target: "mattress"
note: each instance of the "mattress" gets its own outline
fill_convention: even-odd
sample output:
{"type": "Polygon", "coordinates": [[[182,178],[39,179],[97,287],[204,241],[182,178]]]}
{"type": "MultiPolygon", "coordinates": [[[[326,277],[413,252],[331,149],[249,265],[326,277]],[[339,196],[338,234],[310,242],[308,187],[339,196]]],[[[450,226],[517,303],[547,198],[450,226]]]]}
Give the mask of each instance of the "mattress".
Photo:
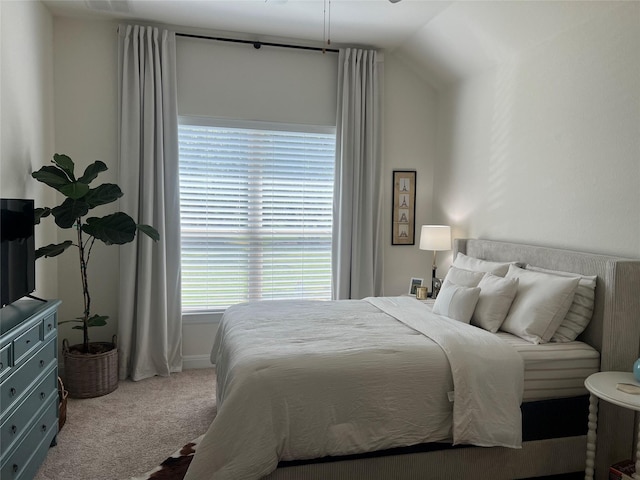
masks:
{"type": "MultiPolygon", "coordinates": [[[[504,341],[511,345],[523,358],[525,367],[524,380],[523,402],[566,398],[589,395],[583,383],[589,375],[600,371],[600,356],[597,350],[584,342],[576,341],[560,343],[554,342],[535,344],[506,332],[499,331],[495,334],[504,341]]],[[[430,299],[422,302],[429,310],[433,308],[434,300],[430,299]]]]}
{"type": "Polygon", "coordinates": [[[497,332],[497,336],[512,346],[522,357],[525,364],[523,402],[580,396],[588,394],[584,384],[585,379],[590,375],[599,371],[600,363],[599,352],[587,344],[579,341],[560,343],[553,342],[540,344],[534,344],[506,332],[497,332]]]}

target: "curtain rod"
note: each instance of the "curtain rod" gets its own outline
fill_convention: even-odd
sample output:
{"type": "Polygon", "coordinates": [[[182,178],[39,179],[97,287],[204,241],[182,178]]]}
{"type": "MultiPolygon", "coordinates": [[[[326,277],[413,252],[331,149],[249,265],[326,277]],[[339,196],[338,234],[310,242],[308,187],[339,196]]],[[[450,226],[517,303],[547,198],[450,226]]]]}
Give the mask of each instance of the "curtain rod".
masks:
{"type": "Polygon", "coordinates": [[[286,48],[305,50],[327,52],[338,53],[340,50],[327,48],[296,45],[277,43],[257,41],[219,37],[215,37],[182,33],[176,33],[176,36],[191,38],[211,40],[226,42],[249,44],[253,45],[255,49],[260,49],[262,45],[266,46],[286,48]]]}

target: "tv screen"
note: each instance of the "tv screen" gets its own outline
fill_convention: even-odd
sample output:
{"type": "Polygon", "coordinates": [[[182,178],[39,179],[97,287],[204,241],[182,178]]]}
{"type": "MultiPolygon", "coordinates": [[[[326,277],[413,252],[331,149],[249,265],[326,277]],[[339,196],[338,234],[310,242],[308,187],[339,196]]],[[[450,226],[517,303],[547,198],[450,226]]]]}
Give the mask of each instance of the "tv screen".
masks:
{"type": "Polygon", "coordinates": [[[34,217],[34,201],[27,199],[0,199],[0,306],[5,306],[35,291],[35,258],[34,217]]]}

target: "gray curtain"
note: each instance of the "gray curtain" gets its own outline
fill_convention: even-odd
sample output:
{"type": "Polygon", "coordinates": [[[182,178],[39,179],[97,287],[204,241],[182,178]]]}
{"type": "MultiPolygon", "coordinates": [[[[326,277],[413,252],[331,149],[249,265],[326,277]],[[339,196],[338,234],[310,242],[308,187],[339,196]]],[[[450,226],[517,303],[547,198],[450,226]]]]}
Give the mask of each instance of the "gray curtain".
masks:
{"type": "Polygon", "coordinates": [[[340,49],[339,54],[337,126],[336,145],[336,168],[334,198],[334,217],[332,254],[333,286],[332,295],[334,299],[353,299],[383,295],[382,282],[383,272],[381,228],[382,193],[381,184],[381,122],[383,65],[382,56],[373,50],[351,49],[340,49]]]}
{"type": "Polygon", "coordinates": [[[160,232],[160,241],[155,243],[144,235],[138,235],[135,242],[122,246],[120,250],[120,282],[118,327],[120,360],[120,379],[128,377],[138,380],[157,375],[165,376],[182,369],[180,281],[180,239],[178,161],[176,61],[175,33],[143,26],[122,25],[118,28],[120,144],[119,155],[119,179],[124,195],[120,200],[121,209],[136,218],[138,222],[154,226],[160,232]]]}

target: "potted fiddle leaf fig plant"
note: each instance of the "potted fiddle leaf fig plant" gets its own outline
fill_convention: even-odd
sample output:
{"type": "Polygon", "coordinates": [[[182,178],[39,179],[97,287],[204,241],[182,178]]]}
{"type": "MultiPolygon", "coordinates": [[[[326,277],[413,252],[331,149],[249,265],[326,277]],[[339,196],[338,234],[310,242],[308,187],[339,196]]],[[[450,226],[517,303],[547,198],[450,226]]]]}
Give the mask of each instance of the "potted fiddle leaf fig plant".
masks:
{"type": "Polygon", "coordinates": [[[58,323],[78,323],[71,328],[83,331],[83,343],[69,346],[67,339],[63,341],[65,384],[70,396],[77,398],[86,398],[104,395],[116,389],[118,384],[117,341],[115,335],[112,342],[90,342],[89,328],[106,325],[108,316],[93,313],[87,272],[93,247],[96,241],[109,245],[121,245],[134,241],[137,232],[145,234],[154,241],[159,241],[159,234],[153,226],[137,224],[127,213],[118,212],[100,217],[86,217],[92,209],[114,202],[124,194],[117,184],[107,183],[92,188],[91,183],[108,167],[101,161],[95,161],[87,167],[79,178],[75,177],[74,163],[68,155],[54,154],[51,166],[47,165],[32,173],[32,177],[60,192],[65,198],[59,206],[35,208],[35,221],[38,225],[41,219],[52,215],[56,225],[62,229],[75,229],[76,241],[68,240],[39,248],[36,252],[36,258],[58,256],[71,247],[77,249],[84,307],[81,316],[71,320],[66,320],[58,323]]]}

